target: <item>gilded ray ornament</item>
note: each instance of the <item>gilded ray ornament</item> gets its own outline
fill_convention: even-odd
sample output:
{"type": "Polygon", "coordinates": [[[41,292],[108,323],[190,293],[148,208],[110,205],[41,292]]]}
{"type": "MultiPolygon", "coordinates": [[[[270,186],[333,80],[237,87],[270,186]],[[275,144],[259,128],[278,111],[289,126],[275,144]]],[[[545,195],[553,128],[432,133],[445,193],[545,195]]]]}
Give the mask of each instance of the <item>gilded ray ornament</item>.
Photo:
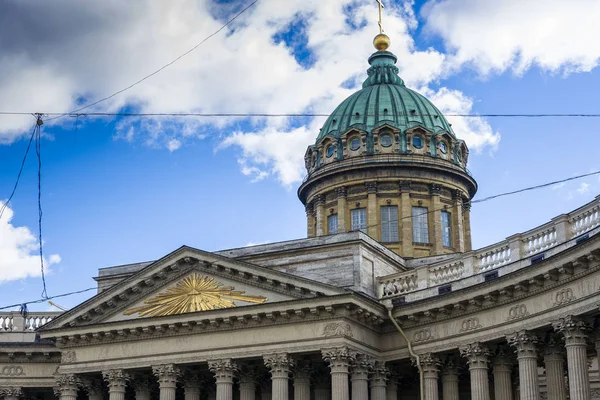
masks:
{"type": "Polygon", "coordinates": [[[200,276],[196,272],[179,282],[174,286],[145,301],[143,306],[133,308],[125,311],[124,314],[129,315],[137,313],[141,316],[160,316],[180,314],[208,310],[237,307],[233,300],[262,304],[268,300],[266,297],[260,296],[245,295],[243,291],[235,291],[233,287],[224,285],[207,276],[200,276]]]}

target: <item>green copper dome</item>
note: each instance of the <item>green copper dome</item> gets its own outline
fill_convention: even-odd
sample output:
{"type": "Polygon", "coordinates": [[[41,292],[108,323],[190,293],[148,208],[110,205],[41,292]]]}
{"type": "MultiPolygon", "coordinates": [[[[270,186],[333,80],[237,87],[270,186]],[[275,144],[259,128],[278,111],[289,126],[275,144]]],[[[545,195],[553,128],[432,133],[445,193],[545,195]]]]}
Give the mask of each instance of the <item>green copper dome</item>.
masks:
{"type": "Polygon", "coordinates": [[[397,58],[393,53],[386,51],[379,51],[370,56],[369,61],[368,77],[363,84],[362,89],[352,95],[342,102],[328,118],[317,138],[318,143],[325,135],[338,138],[352,127],[368,132],[384,124],[403,130],[414,127],[420,126],[434,133],[445,132],[455,136],[450,125],[443,115],[430,101],[420,94],[406,87],[403,80],[398,76],[398,69],[395,65],[397,58]]]}

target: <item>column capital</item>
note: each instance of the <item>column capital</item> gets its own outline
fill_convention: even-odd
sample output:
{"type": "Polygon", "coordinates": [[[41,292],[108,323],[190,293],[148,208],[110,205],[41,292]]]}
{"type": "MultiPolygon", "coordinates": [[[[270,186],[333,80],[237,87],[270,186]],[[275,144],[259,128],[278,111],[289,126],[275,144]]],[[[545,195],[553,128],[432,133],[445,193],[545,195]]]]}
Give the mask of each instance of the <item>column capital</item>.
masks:
{"type": "Polygon", "coordinates": [[[368,356],[364,354],[357,353],[354,358],[351,362],[350,365],[352,369],[352,380],[362,379],[367,380],[369,372],[371,371],[374,364],[374,360],[373,360],[368,356]]]}
{"type": "Polygon", "coordinates": [[[494,371],[500,371],[511,372],[513,368],[514,363],[514,359],[509,350],[506,346],[502,345],[503,346],[498,346],[496,353],[492,361],[494,371]]]}
{"type": "Polygon", "coordinates": [[[403,180],[401,181],[399,181],[400,192],[409,192],[411,188],[411,181],[403,180]]]}
{"type": "Polygon", "coordinates": [[[55,376],[55,384],[54,391],[55,395],[59,397],[66,396],[77,396],[78,390],[82,383],[79,377],[74,374],[59,374],[55,376]]]}
{"type": "Polygon", "coordinates": [[[472,204],[470,200],[463,200],[462,206],[463,210],[464,211],[469,212],[471,209],[472,204]]]}
{"type": "Polygon", "coordinates": [[[239,377],[240,383],[255,383],[259,382],[261,378],[261,374],[258,369],[257,365],[247,364],[242,364],[239,369],[239,377]]]}
{"type": "Polygon", "coordinates": [[[305,211],[307,216],[312,216],[312,215],[314,212],[314,208],[313,203],[307,203],[305,206],[305,211]]]}
{"type": "Polygon", "coordinates": [[[376,181],[372,181],[370,182],[366,182],[365,184],[367,191],[367,193],[371,194],[373,193],[377,193],[377,183],[376,181]]]}
{"type": "Polygon", "coordinates": [[[296,362],[294,370],[294,379],[310,379],[311,375],[311,370],[312,372],[310,361],[306,360],[300,360],[296,362]]]}
{"type": "Polygon", "coordinates": [[[341,187],[336,188],[336,194],[338,199],[341,198],[346,198],[347,194],[347,188],[343,186],[341,187]]]}
{"type": "Polygon", "coordinates": [[[130,379],[130,375],[122,369],[113,369],[107,370],[102,372],[103,379],[108,385],[110,391],[120,391],[124,392],[127,383],[130,379]]]}
{"type": "Polygon", "coordinates": [[[461,355],[467,359],[467,364],[469,365],[469,369],[487,369],[489,360],[490,352],[486,346],[479,342],[477,342],[461,347],[459,350],[461,355]]]}
{"type": "Polygon", "coordinates": [[[97,396],[101,395],[103,391],[102,384],[102,379],[99,377],[81,377],[80,380],[80,384],[83,389],[87,392],[90,397],[97,396]]]}
{"type": "Polygon", "coordinates": [[[379,360],[375,360],[372,365],[371,372],[371,386],[381,386],[385,387],[389,378],[390,372],[386,365],[384,361],[379,360]]]}
{"type": "Polygon", "coordinates": [[[209,360],[208,362],[209,370],[214,374],[217,383],[224,382],[231,383],[235,374],[239,371],[237,364],[230,359],[220,359],[216,360],[209,360]]]}
{"type": "Polygon", "coordinates": [[[352,351],[345,346],[336,348],[324,349],[321,351],[323,360],[328,363],[332,373],[341,372],[347,373],[349,366],[353,363],[356,358],[356,352],[352,351]]]}
{"type": "Polygon", "coordinates": [[[204,385],[205,381],[201,375],[199,371],[192,369],[185,369],[182,376],[182,380],[186,389],[186,390],[199,388],[204,385]]]}
{"type": "Polygon", "coordinates": [[[427,353],[419,355],[419,362],[424,375],[424,377],[437,377],[441,366],[442,365],[441,361],[437,356],[432,353],[427,353]]]}
{"type": "Polygon", "coordinates": [[[451,377],[456,377],[457,380],[460,370],[459,360],[454,356],[449,356],[444,360],[442,370],[442,376],[451,377]]]}
{"type": "MultiPolygon", "coordinates": [[[[17,397],[17,398],[22,396],[22,389],[23,388],[14,386],[12,387],[4,387],[0,388],[0,397],[17,397]]],[[[76,389],[74,395],[76,396],[77,392],[76,389]]],[[[56,393],[56,388],[55,390],[55,394],[59,395],[61,395],[56,393]]]]}
{"type": "Polygon", "coordinates": [[[564,338],[566,346],[577,345],[586,345],[587,343],[588,333],[590,330],[589,326],[582,320],[576,317],[569,315],[552,323],[554,330],[562,334],[564,338]]]}
{"type": "Polygon", "coordinates": [[[564,362],[564,356],[565,350],[564,345],[561,344],[553,334],[548,337],[544,343],[544,358],[545,362],[550,362],[554,361],[559,362],[564,362]]]}
{"type": "Polygon", "coordinates": [[[288,378],[294,366],[294,362],[288,353],[277,353],[263,356],[265,366],[268,368],[271,374],[272,378],[288,378]]]}
{"type": "Polygon", "coordinates": [[[152,366],[152,370],[153,374],[157,379],[161,387],[175,387],[178,379],[182,375],[182,371],[178,367],[173,364],[161,364],[163,365],[152,366]]]}
{"type": "Polygon", "coordinates": [[[455,203],[462,204],[463,200],[463,193],[461,190],[457,189],[453,190],[452,191],[452,198],[455,203]]]}
{"type": "Polygon", "coordinates": [[[539,342],[539,338],[535,335],[528,331],[522,330],[506,337],[509,344],[516,349],[517,358],[537,358],[537,346],[539,342]]]}
{"type": "Polygon", "coordinates": [[[325,195],[319,194],[314,197],[313,202],[314,206],[317,207],[324,205],[326,199],[325,195]]]}
{"type": "Polygon", "coordinates": [[[430,184],[429,189],[430,195],[434,196],[434,195],[436,196],[441,194],[441,189],[442,189],[441,185],[437,184],[430,184]]]}

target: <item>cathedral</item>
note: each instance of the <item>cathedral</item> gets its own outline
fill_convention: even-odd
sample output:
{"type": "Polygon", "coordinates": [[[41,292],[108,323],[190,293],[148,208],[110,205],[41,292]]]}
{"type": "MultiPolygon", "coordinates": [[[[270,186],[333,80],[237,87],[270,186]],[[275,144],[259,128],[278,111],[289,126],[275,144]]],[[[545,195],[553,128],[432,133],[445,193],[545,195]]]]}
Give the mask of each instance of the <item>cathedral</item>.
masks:
{"type": "Polygon", "coordinates": [[[28,399],[47,400],[212,400],[580,400],[600,399],[598,354],[600,342],[600,198],[542,224],[480,249],[471,249],[470,206],[478,185],[467,168],[469,149],[456,135],[447,119],[426,97],[404,86],[387,35],[375,36],[375,51],[368,59],[369,66],[362,88],[345,100],[333,111],[304,155],[307,175],[297,192],[306,209],[308,238],[212,252],[184,246],[156,261],[101,268],[96,277],[98,294],[66,312],[0,313],[0,395],[6,400],[28,399]]]}

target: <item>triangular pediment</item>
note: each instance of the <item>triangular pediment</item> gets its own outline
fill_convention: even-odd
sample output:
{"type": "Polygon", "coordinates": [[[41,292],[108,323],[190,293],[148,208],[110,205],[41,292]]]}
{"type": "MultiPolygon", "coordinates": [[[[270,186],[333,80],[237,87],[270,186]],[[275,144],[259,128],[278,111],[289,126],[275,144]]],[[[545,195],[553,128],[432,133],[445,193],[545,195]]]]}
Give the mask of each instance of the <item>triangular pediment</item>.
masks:
{"type": "Polygon", "coordinates": [[[279,302],[342,294],[345,290],[296,276],[184,246],[159,260],[149,265],[123,281],[97,295],[42,327],[43,331],[65,327],[87,326],[95,324],[174,315],[182,315],[207,311],[262,305],[279,302]]]}

